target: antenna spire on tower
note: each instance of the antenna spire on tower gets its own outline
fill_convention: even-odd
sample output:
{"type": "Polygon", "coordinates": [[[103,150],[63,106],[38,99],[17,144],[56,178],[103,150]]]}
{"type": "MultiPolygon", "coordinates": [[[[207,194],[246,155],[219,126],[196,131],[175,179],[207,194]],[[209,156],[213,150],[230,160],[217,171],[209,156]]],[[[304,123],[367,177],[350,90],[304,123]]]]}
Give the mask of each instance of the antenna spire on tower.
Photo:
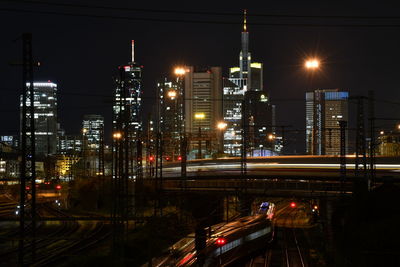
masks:
{"type": "Polygon", "coordinates": [[[243,28],[244,32],[247,32],[247,18],[246,20],[247,11],[248,10],[244,9],[244,17],[243,28]]]}
{"type": "Polygon", "coordinates": [[[132,56],[131,61],[134,62],[135,62],[134,55],[134,51],[135,53],[134,48],[134,40],[132,40],[131,43],[132,49],[132,53],[131,58],[132,56]]]}

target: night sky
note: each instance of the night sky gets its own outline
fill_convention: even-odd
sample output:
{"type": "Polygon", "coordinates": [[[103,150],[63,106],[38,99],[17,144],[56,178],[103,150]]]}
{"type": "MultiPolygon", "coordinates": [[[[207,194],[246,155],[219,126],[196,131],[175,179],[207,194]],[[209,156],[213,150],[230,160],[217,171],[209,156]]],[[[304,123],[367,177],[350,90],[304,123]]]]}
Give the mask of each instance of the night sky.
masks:
{"type": "MultiPolygon", "coordinates": [[[[278,1],[257,1],[253,4],[247,2],[245,6],[228,2],[186,1],[185,5],[164,2],[160,4],[143,1],[51,1],[53,2],[97,6],[110,6],[123,9],[102,9],[46,5],[39,1],[0,1],[0,23],[1,27],[0,60],[1,93],[0,104],[0,135],[17,134],[19,127],[18,99],[21,89],[21,67],[10,66],[10,62],[21,62],[21,40],[13,41],[26,32],[32,32],[34,57],[43,64],[34,74],[36,81],[53,81],[59,85],[59,121],[68,134],[79,134],[83,114],[100,114],[105,116],[108,134],[111,122],[111,98],[115,86],[113,78],[116,74],[117,67],[130,61],[130,40],[134,39],[136,43],[136,61],[144,66],[144,102],[145,114],[151,111],[156,93],[156,82],[172,72],[173,66],[185,64],[199,66],[222,66],[226,76],[229,67],[238,65],[240,48],[241,18],[242,9],[247,8],[252,60],[264,63],[264,88],[269,92],[272,103],[277,104],[277,124],[292,125],[294,129],[305,130],[305,91],[316,88],[338,88],[350,90],[350,95],[367,95],[368,90],[375,90],[378,117],[400,118],[400,10],[388,5],[369,4],[365,1],[351,4],[297,1],[293,3],[278,1]],[[304,60],[312,55],[322,59],[322,70],[312,75],[306,72],[303,66],[304,60]],[[167,13],[155,12],[162,10],[203,12],[207,14],[167,13]],[[151,12],[127,10],[128,8],[153,10],[151,12]],[[277,17],[257,16],[253,14],[269,14],[277,17]],[[234,13],[230,15],[214,15],[209,13],[234,13]],[[193,21],[206,21],[210,23],[193,23],[193,21]],[[116,19],[116,17],[127,17],[131,19],[116,19]],[[284,15],[306,16],[297,17],[284,15]],[[172,22],[165,20],[179,20],[172,22]]],[[[304,135],[303,131],[291,140],[298,153],[304,149],[304,135]]],[[[376,124],[384,129],[391,129],[398,121],[380,121],[376,124]]],[[[354,113],[350,115],[353,122],[355,117],[354,113]]],[[[355,109],[351,103],[350,112],[355,109]]]]}

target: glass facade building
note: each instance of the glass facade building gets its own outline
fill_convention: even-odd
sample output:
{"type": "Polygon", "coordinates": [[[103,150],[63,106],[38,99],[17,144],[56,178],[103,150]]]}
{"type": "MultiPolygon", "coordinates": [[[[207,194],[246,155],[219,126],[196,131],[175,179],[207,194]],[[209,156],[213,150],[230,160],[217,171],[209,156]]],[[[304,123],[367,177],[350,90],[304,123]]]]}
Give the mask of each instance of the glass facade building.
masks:
{"type": "Polygon", "coordinates": [[[222,136],[220,131],[217,127],[218,123],[223,120],[222,107],[222,74],[221,67],[199,68],[189,67],[184,78],[184,92],[185,102],[184,106],[185,112],[184,118],[185,130],[189,138],[189,158],[199,158],[210,157],[219,150],[219,145],[222,144],[222,136]]]}
{"type": "Polygon", "coordinates": [[[86,148],[91,150],[98,151],[100,146],[100,143],[103,137],[104,127],[104,120],[103,116],[99,115],[91,114],[89,115],[85,115],[83,119],[82,128],[86,143],[86,148]]]}
{"type": "MultiPolygon", "coordinates": [[[[39,156],[45,156],[51,154],[55,154],[57,150],[57,84],[50,82],[34,82],[33,86],[34,92],[34,116],[35,130],[36,154],[39,156]]],[[[21,118],[22,116],[22,95],[21,97],[20,105],[21,109],[21,118]]],[[[30,121],[27,113],[27,123],[29,127],[30,121]]],[[[30,107],[30,103],[28,100],[25,106],[30,107]]]]}
{"type": "Polygon", "coordinates": [[[247,31],[246,18],[245,16],[243,29],[241,36],[241,50],[239,56],[239,67],[232,67],[229,71],[229,78],[224,79],[223,92],[223,118],[227,125],[224,135],[224,153],[233,156],[241,156],[243,126],[245,127],[247,136],[249,140],[248,147],[250,155],[269,155],[275,150],[276,145],[265,137],[271,134],[276,135],[272,126],[275,122],[274,117],[274,106],[270,104],[269,99],[263,88],[263,63],[253,62],[249,50],[249,32],[247,31]],[[243,112],[243,103],[245,103],[245,119],[242,118],[243,112]]]}
{"type": "Polygon", "coordinates": [[[183,95],[183,84],[180,78],[170,80],[166,78],[157,84],[159,104],[158,106],[159,118],[158,126],[163,135],[163,155],[172,159],[176,159],[180,154],[180,136],[184,126],[183,121],[183,103],[182,99],[183,95]]]}
{"type": "MultiPolygon", "coordinates": [[[[336,89],[318,90],[311,92],[306,92],[306,153],[314,155],[340,155],[340,132],[339,121],[348,121],[348,102],[349,92],[336,89]]],[[[348,135],[346,133],[346,140],[348,135]]]]}
{"type": "Polygon", "coordinates": [[[63,135],[58,137],[58,153],[61,154],[74,154],[79,155],[82,150],[83,137],[82,136],[74,135],[63,135]]]}
{"type": "Polygon", "coordinates": [[[143,66],[139,65],[134,62],[131,62],[127,65],[119,67],[120,73],[119,77],[116,80],[116,85],[114,102],[113,109],[114,116],[113,121],[113,127],[116,128],[117,126],[118,120],[124,120],[123,116],[124,112],[122,112],[125,106],[128,108],[128,112],[130,131],[130,139],[135,140],[138,136],[142,129],[142,72],[143,66]],[[124,94],[126,97],[124,98],[124,94]]]}

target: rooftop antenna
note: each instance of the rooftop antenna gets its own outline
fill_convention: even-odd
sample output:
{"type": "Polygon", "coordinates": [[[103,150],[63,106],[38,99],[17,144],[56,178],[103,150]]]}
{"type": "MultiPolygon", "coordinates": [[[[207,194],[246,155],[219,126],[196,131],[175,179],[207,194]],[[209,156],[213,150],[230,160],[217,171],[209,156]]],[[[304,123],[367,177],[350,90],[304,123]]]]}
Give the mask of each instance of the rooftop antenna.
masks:
{"type": "Polygon", "coordinates": [[[247,11],[248,10],[244,9],[244,19],[243,28],[244,32],[247,32],[247,18],[246,20],[247,11]]]}

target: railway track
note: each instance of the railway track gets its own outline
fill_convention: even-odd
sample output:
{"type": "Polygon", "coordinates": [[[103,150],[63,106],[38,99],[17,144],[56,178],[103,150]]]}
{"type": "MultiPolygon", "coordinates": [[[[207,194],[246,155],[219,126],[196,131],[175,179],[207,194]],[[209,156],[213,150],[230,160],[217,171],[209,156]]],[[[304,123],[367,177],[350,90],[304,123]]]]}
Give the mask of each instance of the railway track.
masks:
{"type": "MultiPolygon", "coordinates": [[[[35,259],[32,258],[30,242],[25,242],[25,263],[31,266],[42,266],[51,265],[62,260],[64,258],[73,254],[77,254],[103,240],[109,236],[109,230],[105,226],[103,222],[99,222],[91,224],[81,224],[75,220],[71,220],[71,216],[55,208],[50,203],[40,203],[38,216],[52,216],[60,218],[59,224],[53,222],[48,224],[42,222],[36,230],[35,248],[36,247],[35,259]],[[68,218],[68,220],[62,220],[62,218],[68,218]]],[[[18,248],[15,246],[0,253],[1,265],[8,266],[16,266],[18,248]]],[[[18,228],[14,234],[18,235],[18,228]]]]}
{"type": "MultiPolygon", "coordinates": [[[[60,236],[66,236],[71,235],[79,229],[79,225],[77,222],[65,221],[67,222],[62,221],[60,224],[52,227],[47,227],[42,223],[38,224],[36,231],[35,248],[36,246],[36,255],[39,255],[43,253],[48,253],[47,251],[48,246],[53,245],[54,241],[60,236]]],[[[15,246],[1,253],[0,252],[0,257],[2,260],[3,264],[6,263],[10,266],[13,266],[16,262],[18,251],[18,247],[15,246]]],[[[44,204],[41,204],[39,209],[38,216],[48,215],[55,216],[59,216],[60,213],[44,204]]],[[[31,260],[32,258],[31,250],[32,242],[25,242],[24,247],[26,260],[31,260]]],[[[29,236],[31,232],[31,228],[29,226],[25,235],[29,236]]],[[[18,229],[12,234],[18,237],[18,229]]]]}
{"type": "MultiPolygon", "coordinates": [[[[68,256],[77,254],[100,242],[109,236],[109,229],[106,229],[104,222],[99,222],[92,224],[79,224],[79,222],[74,220],[70,221],[64,221],[62,223],[75,225],[78,227],[71,233],[66,233],[60,234],[55,238],[50,239],[51,246],[47,247],[45,251],[38,256],[32,266],[48,266],[61,261],[68,256]]],[[[53,209],[57,216],[62,217],[71,218],[71,216],[63,212],[56,209],[53,209]]]]}
{"type": "Polygon", "coordinates": [[[278,212],[280,221],[280,227],[275,228],[275,238],[274,243],[270,245],[258,255],[254,256],[246,263],[246,267],[279,267],[283,266],[288,267],[305,267],[309,266],[307,254],[304,248],[309,246],[304,235],[304,229],[300,228],[296,228],[296,220],[302,211],[300,207],[293,209],[289,207],[285,207],[278,212]]]}
{"type": "Polygon", "coordinates": [[[309,265],[305,262],[305,258],[299,244],[295,229],[282,229],[284,242],[283,246],[284,256],[284,265],[282,266],[291,267],[293,266],[298,267],[305,267],[309,265]]]}

